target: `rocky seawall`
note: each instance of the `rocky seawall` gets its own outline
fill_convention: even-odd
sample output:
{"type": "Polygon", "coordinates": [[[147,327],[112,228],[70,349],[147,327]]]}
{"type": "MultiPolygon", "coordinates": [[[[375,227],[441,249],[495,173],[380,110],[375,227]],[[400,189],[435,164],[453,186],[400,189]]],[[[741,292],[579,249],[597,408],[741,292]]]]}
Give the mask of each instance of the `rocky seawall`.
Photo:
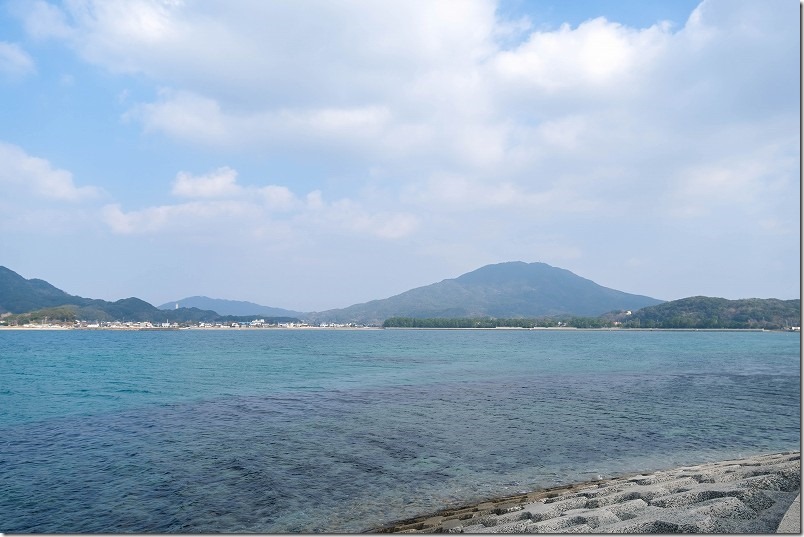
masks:
{"type": "Polygon", "coordinates": [[[425,533],[640,533],[801,533],[800,489],[801,479],[800,452],[786,452],[678,468],[673,470],[628,476],[549,489],[440,512],[432,515],[390,524],[374,530],[380,532],[425,533]]]}

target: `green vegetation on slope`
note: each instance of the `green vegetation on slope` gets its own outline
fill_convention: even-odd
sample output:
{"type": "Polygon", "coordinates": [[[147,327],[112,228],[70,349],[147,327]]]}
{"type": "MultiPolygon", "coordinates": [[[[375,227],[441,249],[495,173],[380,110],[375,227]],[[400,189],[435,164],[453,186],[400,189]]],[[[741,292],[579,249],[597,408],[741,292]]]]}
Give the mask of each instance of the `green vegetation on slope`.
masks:
{"type": "MultiPolygon", "coordinates": [[[[216,312],[194,308],[180,308],[176,310],[163,310],[132,307],[131,298],[116,302],[84,307],[72,305],[41,309],[19,314],[3,314],[1,323],[5,325],[18,325],[44,323],[64,323],[71,324],[77,321],[102,322],[150,322],[157,325],[166,322],[182,324],[192,324],[201,322],[229,324],[234,323],[247,323],[254,320],[256,316],[220,316],[216,312]]],[[[266,324],[291,323],[302,323],[297,317],[284,317],[262,317],[266,324]]]]}
{"type": "MultiPolygon", "coordinates": [[[[219,322],[224,323],[254,321],[254,314],[247,317],[227,315],[219,315],[216,311],[201,309],[194,307],[162,310],[136,297],[127,298],[112,302],[70,295],[43,280],[25,278],[5,267],[0,266],[0,312],[6,324],[19,324],[47,322],[73,323],[77,320],[105,322],[121,321],[161,323],[165,322],[178,323],[219,322]]],[[[267,323],[292,322],[301,322],[297,317],[284,314],[279,316],[264,317],[267,323]]]]}
{"type": "Polygon", "coordinates": [[[560,318],[494,318],[490,317],[474,318],[461,317],[457,318],[425,318],[403,317],[392,317],[384,321],[382,327],[387,328],[534,328],[541,327],[545,328],[565,326],[579,328],[596,328],[613,327],[615,323],[599,318],[576,317],[560,318]]]}
{"type": "Polygon", "coordinates": [[[757,298],[734,300],[713,297],[695,296],[640,309],[627,318],[623,318],[623,326],[649,328],[751,328],[774,329],[788,328],[792,326],[800,326],[801,316],[800,299],[786,300],[757,298]]]}
{"type": "Polygon", "coordinates": [[[314,320],[366,323],[382,323],[386,318],[398,316],[421,318],[535,318],[561,315],[598,316],[608,311],[624,309],[635,310],[642,307],[662,303],[657,299],[623,292],[601,286],[567,270],[540,263],[509,262],[485,266],[456,278],[413,289],[386,299],[357,304],[346,308],[311,314],[314,320]]]}
{"type": "MultiPolygon", "coordinates": [[[[800,300],[756,299],[731,300],[699,296],[658,304],[657,300],[605,288],[565,270],[538,263],[513,262],[487,266],[454,279],[415,289],[387,299],[311,315],[308,320],[337,320],[341,322],[374,323],[389,327],[468,328],[514,327],[526,328],[560,326],[584,328],[622,327],[627,328],[756,329],[781,329],[801,325],[800,300]]],[[[97,321],[121,321],[162,323],[243,322],[253,320],[253,316],[223,316],[214,311],[195,307],[161,310],[142,300],[134,297],[111,302],[70,295],[42,280],[24,278],[4,267],[0,267],[0,313],[6,323],[97,321]]],[[[266,322],[301,322],[295,316],[285,315],[265,317],[266,322]]]]}
{"type": "Polygon", "coordinates": [[[0,313],[23,313],[45,308],[57,307],[65,305],[71,305],[82,306],[88,304],[92,300],[76,296],[70,295],[43,280],[35,279],[26,279],[8,268],[0,266],[0,313]]]}
{"type": "Polygon", "coordinates": [[[529,328],[544,327],[609,328],[619,327],[628,328],[697,329],[758,329],[779,330],[801,325],[800,300],[756,299],[731,300],[699,296],[687,298],[645,308],[629,314],[625,311],[613,312],[597,317],[562,316],[531,318],[464,317],[442,318],[390,317],[383,322],[384,328],[491,328],[508,327],[529,328]]]}

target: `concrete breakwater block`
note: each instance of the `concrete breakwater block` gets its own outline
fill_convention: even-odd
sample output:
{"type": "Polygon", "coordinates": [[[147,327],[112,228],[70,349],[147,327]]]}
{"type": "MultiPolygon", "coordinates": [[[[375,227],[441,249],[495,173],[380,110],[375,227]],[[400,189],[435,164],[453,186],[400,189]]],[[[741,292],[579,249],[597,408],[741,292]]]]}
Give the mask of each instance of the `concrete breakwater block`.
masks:
{"type": "Polygon", "coordinates": [[[776,533],[800,533],[800,491],[801,477],[800,452],[785,452],[735,460],[703,464],[664,471],[528,493],[519,497],[511,497],[394,524],[375,530],[380,532],[453,533],[776,533]]]}
{"type": "Polygon", "coordinates": [[[800,498],[800,493],[788,509],[777,529],[777,533],[794,534],[800,535],[802,533],[801,528],[801,515],[802,517],[800,498]]]}

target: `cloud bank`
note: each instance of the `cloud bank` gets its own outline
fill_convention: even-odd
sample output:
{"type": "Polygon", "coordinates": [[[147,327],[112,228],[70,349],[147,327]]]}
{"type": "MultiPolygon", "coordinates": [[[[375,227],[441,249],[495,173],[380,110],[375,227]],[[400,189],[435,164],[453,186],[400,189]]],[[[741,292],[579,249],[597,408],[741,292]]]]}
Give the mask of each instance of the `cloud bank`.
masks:
{"type": "MultiPolygon", "coordinates": [[[[332,255],[334,241],[372,238],[406,250],[423,264],[461,271],[505,259],[544,260],[583,271],[594,264],[607,285],[649,293],[651,275],[687,255],[706,255],[705,241],[735,241],[730,251],[774,240],[796,241],[799,196],[798,55],[798,20],[776,3],[704,0],[681,26],[661,21],[645,29],[595,17],[576,26],[536,27],[527,19],[505,20],[494,1],[279,2],[73,1],[62,4],[36,2],[17,12],[31,39],[64,44],[85,62],[116,76],[139,78],[154,87],[151,97],[128,101],[120,120],[138,126],[146,136],[220,155],[220,167],[163,177],[163,203],[136,207],[121,199],[98,206],[98,215],[112,233],[126,235],[220,233],[222,242],[233,225],[274,246],[305,243],[332,255]],[[237,163],[242,152],[298,163],[339,163],[331,176],[244,171],[237,163]],[[664,237],[663,247],[647,246],[648,237],[664,237]],[[645,267],[645,271],[627,272],[629,266],[645,267]]],[[[94,187],[75,187],[69,174],[1,146],[0,157],[26,167],[32,191],[66,199],[85,199],[94,187]]],[[[32,71],[33,62],[12,44],[1,44],[0,64],[32,71]]],[[[714,283],[725,266],[710,258],[705,278],[714,283]]],[[[692,265],[672,276],[682,280],[695,276],[692,265]]],[[[793,259],[780,242],[774,258],[793,259]]]]}

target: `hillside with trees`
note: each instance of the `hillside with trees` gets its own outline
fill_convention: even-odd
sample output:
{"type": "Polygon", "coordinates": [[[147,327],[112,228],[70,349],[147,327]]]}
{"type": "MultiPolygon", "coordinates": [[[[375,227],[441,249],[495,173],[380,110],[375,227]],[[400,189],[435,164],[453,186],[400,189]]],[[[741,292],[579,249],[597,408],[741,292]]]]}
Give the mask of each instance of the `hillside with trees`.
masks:
{"type": "Polygon", "coordinates": [[[93,300],[68,294],[45,281],[40,279],[26,279],[6,267],[0,266],[0,313],[23,313],[44,308],[49,308],[67,305],[82,306],[89,304],[93,300]]]}
{"type": "MultiPolygon", "coordinates": [[[[414,289],[390,298],[321,313],[264,317],[268,324],[279,322],[328,321],[412,328],[532,328],[538,327],[696,329],[784,329],[801,325],[800,299],[786,300],[757,298],[734,300],[713,297],[697,296],[662,303],[652,298],[609,289],[564,270],[541,263],[514,262],[486,266],[457,278],[414,289]]],[[[69,323],[77,320],[106,322],[119,321],[163,323],[244,322],[253,320],[254,316],[220,315],[217,311],[188,307],[160,309],[138,298],[132,297],[112,302],[71,295],[43,280],[27,279],[4,267],[0,267],[0,315],[7,324],[45,321],[69,323]]]]}
{"type": "Polygon", "coordinates": [[[800,326],[801,316],[800,299],[785,300],[756,298],[733,300],[713,297],[695,296],[640,309],[628,316],[620,315],[624,327],[649,328],[746,329],[779,329],[800,326]]]}
{"type": "MultiPolygon", "coordinates": [[[[98,299],[92,299],[68,294],[43,280],[35,279],[26,279],[10,269],[0,266],[0,314],[7,322],[20,324],[43,321],[70,323],[80,320],[106,322],[121,321],[162,323],[229,322],[241,322],[253,320],[254,316],[242,317],[227,315],[223,316],[212,310],[204,310],[194,307],[162,310],[139,298],[132,297],[112,302],[98,299]]],[[[298,318],[290,316],[283,316],[272,318],[265,318],[266,322],[301,322],[298,318]]]]}
{"type": "Polygon", "coordinates": [[[658,304],[662,301],[646,296],[632,294],[604,287],[569,271],[542,263],[509,262],[485,266],[456,278],[413,289],[386,299],[367,302],[340,309],[308,314],[314,320],[379,324],[391,317],[434,318],[531,318],[551,316],[581,316],[594,317],[613,310],[628,309],[635,310],[645,306],[658,304]]]}
{"type": "Polygon", "coordinates": [[[801,317],[800,300],[756,299],[731,300],[720,298],[697,296],[682,299],[640,309],[634,312],[623,311],[611,312],[595,317],[571,316],[561,316],[530,318],[461,317],[441,318],[392,317],[385,320],[382,326],[388,328],[529,328],[548,327],[601,328],[693,329],[756,329],[777,330],[800,326],[801,317]]]}

